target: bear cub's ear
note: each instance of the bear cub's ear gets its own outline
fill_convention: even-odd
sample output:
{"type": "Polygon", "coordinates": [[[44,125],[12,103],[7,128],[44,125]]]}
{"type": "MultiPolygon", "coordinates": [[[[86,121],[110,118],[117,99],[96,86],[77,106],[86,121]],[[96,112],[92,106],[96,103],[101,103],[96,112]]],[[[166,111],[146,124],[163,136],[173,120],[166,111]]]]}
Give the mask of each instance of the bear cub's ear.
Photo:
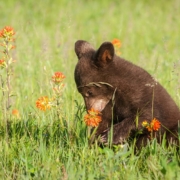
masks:
{"type": "Polygon", "coordinates": [[[82,40],[78,40],[75,44],[75,51],[78,58],[79,59],[84,55],[88,55],[89,53],[90,52],[95,51],[92,45],[90,44],[86,41],[82,40]]]}
{"type": "Polygon", "coordinates": [[[114,53],[115,53],[114,51],[114,47],[112,43],[108,42],[104,42],[99,48],[96,53],[95,56],[94,62],[97,66],[104,67],[109,64],[109,63],[113,61],[114,53]]]}

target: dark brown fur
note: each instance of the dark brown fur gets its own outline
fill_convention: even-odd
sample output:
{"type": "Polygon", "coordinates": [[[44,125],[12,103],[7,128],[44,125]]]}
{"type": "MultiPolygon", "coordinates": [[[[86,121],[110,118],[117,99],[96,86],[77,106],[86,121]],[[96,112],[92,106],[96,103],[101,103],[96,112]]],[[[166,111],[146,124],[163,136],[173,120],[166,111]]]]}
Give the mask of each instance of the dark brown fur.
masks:
{"type": "MultiPolygon", "coordinates": [[[[106,143],[108,138],[108,133],[112,123],[113,125],[113,144],[118,144],[123,142],[129,138],[133,138],[138,131],[142,129],[142,123],[145,119],[149,122],[154,118],[158,119],[161,123],[161,128],[156,134],[157,139],[160,141],[160,137],[165,133],[168,141],[174,141],[178,142],[178,120],[180,120],[180,112],[178,107],[164,88],[147,72],[143,69],[115,55],[113,45],[109,42],[104,42],[97,51],[86,41],[79,40],[75,44],[75,51],[79,60],[75,69],[75,80],[78,90],[83,96],[87,110],[93,108],[100,110],[102,113],[102,121],[99,125],[96,134],[98,136],[100,135],[103,143],[106,143]]],[[[149,136],[149,131],[143,131],[143,134],[139,135],[137,142],[139,147],[143,140],[145,145],[149,136]]]]}

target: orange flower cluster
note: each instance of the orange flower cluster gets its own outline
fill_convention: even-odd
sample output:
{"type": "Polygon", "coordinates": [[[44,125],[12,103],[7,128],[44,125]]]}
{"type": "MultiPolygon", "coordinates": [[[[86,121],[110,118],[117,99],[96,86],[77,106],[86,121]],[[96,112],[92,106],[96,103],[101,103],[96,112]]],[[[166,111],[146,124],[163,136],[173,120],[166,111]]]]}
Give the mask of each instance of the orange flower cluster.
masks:
{"type": "Polygon", "coordinates": [[[122,53],[118,50],[121,48],[121,44],[122,45],[120,40],[118,39],[113,39],[111,43],[114,45],[116,53],[119,55],[122,53]]]}
{"type": "Polygon", "coordinates": [[[45,96],[38,98],[38,100],[36,102],[36,107],[41,110],[43,111],[47,111],[46,110],[51,108],[51,104],[49,103],[51,103],[48,97],[46,96],[45,96]]]}
{"type": "Polygon", "coordinates": [[[65,77],[63,73],[59,72],[55,72],[53,76],[52,77],[52,81],[56,84],[60,84],[58,83],[62,82],[65,77]]]}
{"type": "Polygon", "coordinates": [[[1,38],[6,38],[10,41],[13,40],[12,37],[15,33],[13,28],[9,26],[4,27],[1,31],[0,29],[0,38],[3,37],[1,38]]]}
{"type": "Polygon", "coordinates": [[[161,126],[161,123],[155,118],[149,123],[145,120],[144,122],[143,120],[142,126],[146,128],[149,132],[156,131],[158,131],[161,126]]]}
{"type": "Polygon", "coordinates": [[[102,120],[101,113],[99,111],[92,108],[89,110],[88,111],[88,115],[87,113],[84,117],[84,120],[87,126],[90,126],[95,127],[99,125],[99,124],[102,120]]]}
{"type": "Polygon", "coordinates": [[[6,59],[1,59],[0,62],[0,68],[4,68],[6,66],[10,67],[8,66],[13,62],[15,61],[10,57],[9,51],[15,48],[15,46],[9,42],[14,41],[13,36],[15,33],[13,28],[9,26],[7,26],[5,27],[1,30],[0,31],[0,39],[1,41],[0,46],[2,46],[4,50],[0,52],[2,52],[6,55],[5,56],[4,58],[6,59]]]}
{"type": "Polygon", "coordinates": [[[52,107],[59,107],[60,100],[63,87],[64,87],[64,84],[61,82],[63,81],[65,77],[63,73],[59,72],[55,72],[53,76],[52,77],[52,82],[53,80],[52,87],[52,88],[54,92],[54,96],[50,99],[46,96],[40,97],[36,102],[36,107],[41,110],[43,111],[47,111],[46,110],[51,108],[52,107]]]}

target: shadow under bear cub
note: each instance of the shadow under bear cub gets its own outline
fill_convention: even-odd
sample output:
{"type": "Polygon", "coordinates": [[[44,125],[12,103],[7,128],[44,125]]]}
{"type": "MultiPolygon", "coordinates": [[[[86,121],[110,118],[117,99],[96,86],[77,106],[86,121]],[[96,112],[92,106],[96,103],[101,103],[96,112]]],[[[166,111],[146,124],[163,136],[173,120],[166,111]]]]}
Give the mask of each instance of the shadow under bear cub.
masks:
{"type": "Polygon", "coordinates": [[[111,126],[113,125],[112,143],[116,145],[123,143],[129,139],[137,138],[137,146],[145,145],[151,133],[147,129],[142,127],[142,122],[146,120],[149,124],[154,117],[161,123],[161,127],[157,132],[153,132],[158,141],[160,142],[163,134],[166,134],[167,142],[170,143],[178,143],[178,122],[180,119],[180,112],[178,107],[164,88],[145,70],[117,56],[115,53],[113,44],[109,42],[104,42],[96,51],[92,45],[85,41],[80,40],[75,43],[75,51],[78,58],[79,59],[75,69],[75,80],[78,90],[84,98],[87,111],[92,108],[102,112],[102,120],[99,125],[96,132],[96,137],[100,137],[101,143],[106,144],[108,141],[108,136],[110,133],[111,126]],[[141,131],[141,134],[137,133],[141,131]]]}

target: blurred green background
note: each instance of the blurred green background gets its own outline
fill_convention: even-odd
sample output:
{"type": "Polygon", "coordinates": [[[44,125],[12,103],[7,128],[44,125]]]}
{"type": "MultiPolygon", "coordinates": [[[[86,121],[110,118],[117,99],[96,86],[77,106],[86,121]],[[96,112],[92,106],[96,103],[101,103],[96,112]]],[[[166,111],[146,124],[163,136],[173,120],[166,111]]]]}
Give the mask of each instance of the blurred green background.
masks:
{"type": "Polygon", "coordinates": [[[174,99],[179,98],[177,89],[179,86],[178,68],[180,67],[179,53],[180,43],[180,34],[179,36],[180,23],[179,19],[180,13],[179,8],[180,4],[180,0],[165,1],[161,0],[155,1],[148,0],[130,1],[131,0],[123,1],[113,1],[103,0],[99,1],[81,0],[77,1],[53,0],[42,0],[36,1],[32,0],[22,1],[9,0],[0,2],[0,20],[2,28],[7,25],[14,27],[16,34],[16,51],[14,55],[17,60],[15,67],[15,73],[16,77],[14,80],[18,88],[19,98],[23,98],[24,93],[27,97],[32,95],[35,97],[39,90],[44,87],[44,75],[43,71],[44,67],[50,73],[57,71],[61,71],[66,75],[68,86],[67,90],[72,96],[75,92],[73,73],[77,59],[74,50],[74,43],[79,39],[87,40],[93,44],[96,49],[101,43],[105,41],[112,41],[115,37],[122,41],[121,56],[144,68],[148,71],[164,85],[172,95],[174,99]]]}

